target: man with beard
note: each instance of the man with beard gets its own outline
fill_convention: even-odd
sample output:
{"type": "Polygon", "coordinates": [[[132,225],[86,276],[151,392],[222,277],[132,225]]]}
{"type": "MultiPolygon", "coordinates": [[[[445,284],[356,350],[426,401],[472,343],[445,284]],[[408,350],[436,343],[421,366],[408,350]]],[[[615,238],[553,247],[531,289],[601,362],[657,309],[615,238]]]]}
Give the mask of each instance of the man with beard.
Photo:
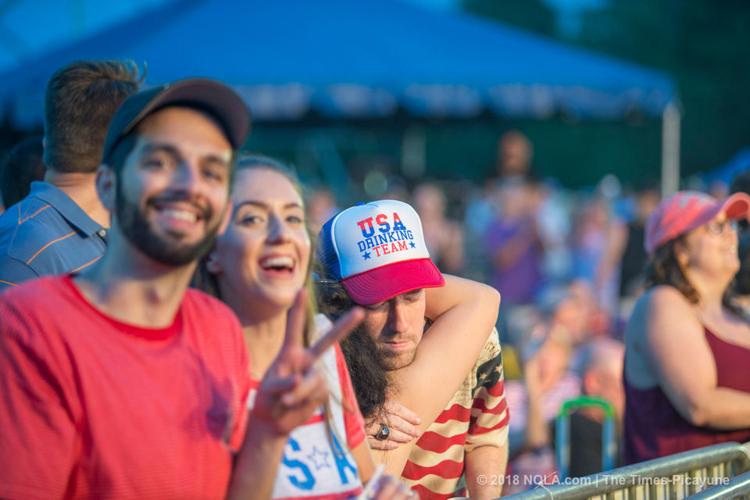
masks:
{"type": "Polygon", "coordinates": [[[346,209],[325,223],[319,238],[318,255],[321,265],[318,283],[320,310],[335,319],[354,304],[365,307],[365,318],[360,327],[342,343],[360,408],[367,422],[371,445],[377,458],[396,471],[422,498],[448,498],[462,495],[457,484],[464,474],[471,498],[496,498],[500,496],[507,455],[507,434],[508,414],[504,391],[501,350],[494,326],[499,301],[487,299],[487,286],[442,274],[429,258],[419,217],[411,206],[398,201],[384,200],[346,209]]]}
{"type": "Polygon", "coordinates": [[[105,137],[110,120],[121,103],[138,90],[141,81],[136,64],[117,61],[78,61],[62,67],[50,79],[46,87],[43,150],[43,159],[47,168],[43,181],[32,182],[30,194],[12,206],[6,205],[6,211],[0,218],[0,291],[16,286],[22,282],[41,276],[81,270],[95,262],[103,255],[106,245],[106,229],[109,225],[109,214],[97,196],[95,182],[96,172],[101,160],[105,137]]]}
{"type": "Polygon", "coordinates": [[[209,80],[193,79],[153,88],[132,96],[116,111],[107,136],[96,184],[104,206],[114,213],[106,256],[79,274],[39,278],[0,294],[0,461],[2,498],[265,498],[271,494],[274,476],[290,430],[307,420],[328,395],[323,377],[311,365],[324,349],[356,323],[356,311],[337,325],[324,341],[305,351],[301,343],[306,297],[301,293],[290,314],[284,346],[260,386],[242,445],[250,373],[240,327],[234,315],[221,303],[187,287],[197,261],[227,223],[233,153],[242,145],[249,128],[249,115],[241,98],[225,85],[209,80]]]}

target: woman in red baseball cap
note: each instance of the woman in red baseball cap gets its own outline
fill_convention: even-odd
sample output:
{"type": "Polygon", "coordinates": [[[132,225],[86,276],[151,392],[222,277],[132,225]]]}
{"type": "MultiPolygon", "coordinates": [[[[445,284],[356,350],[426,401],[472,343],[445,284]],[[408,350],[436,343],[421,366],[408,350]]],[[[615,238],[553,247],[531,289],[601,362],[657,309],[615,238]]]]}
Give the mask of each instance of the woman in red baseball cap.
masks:
{"type": "Polygon", "coordinates": [[[736,220],[747,217],[750,210],[750,197],[744,194],[736,194],[722,202],[702,193],[683,191],[663,200],[647,221],[645,247],[651,258],[646,273],[646,291],[636,305],[625,332],[626,348],[624,379],[626,394],[625,425],[625,462],[634,463],[692,449],[729,441],[745,442],[750,440],[750,326],[732,306],[728,298],[731,283],[739,268],[736,220]]]}

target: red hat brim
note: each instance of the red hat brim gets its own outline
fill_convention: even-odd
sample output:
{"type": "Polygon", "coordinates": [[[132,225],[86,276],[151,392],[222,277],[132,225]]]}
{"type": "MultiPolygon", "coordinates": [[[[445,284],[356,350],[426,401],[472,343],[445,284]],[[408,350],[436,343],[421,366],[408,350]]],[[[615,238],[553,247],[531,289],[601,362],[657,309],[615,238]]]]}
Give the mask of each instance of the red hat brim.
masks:
{"type": "Polygon", "coordinates": [[[430,258],[424,258],[393,263],[343,279],[342,284],[352,300],[359,305],[371,305],[387,301],[398,295],[422,288],[430,288],[443,286],[445,282],[444,278],[430,258]]]}

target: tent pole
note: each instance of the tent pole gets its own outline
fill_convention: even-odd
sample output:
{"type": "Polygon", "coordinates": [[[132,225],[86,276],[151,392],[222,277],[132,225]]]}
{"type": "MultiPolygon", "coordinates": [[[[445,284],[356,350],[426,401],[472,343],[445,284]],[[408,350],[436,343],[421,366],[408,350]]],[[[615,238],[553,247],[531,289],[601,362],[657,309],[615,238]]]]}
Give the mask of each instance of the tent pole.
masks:
{"type": "Polygon", "coordinates": [[[663,198],[678,191],[680,178],[680,134],[681,114],[678,103],[672,99],[667,105],[662,114],[662,135],[661,176],[661,189],[663,198]]]}
{"type": "Polygon", "coordinates": [[[408,128],[402,133],[401,169],[402,173],[409,179],[418,179],[424,176],[426,169],[426,135],[424,127],[420,125],[416,125],[408,128]]]}

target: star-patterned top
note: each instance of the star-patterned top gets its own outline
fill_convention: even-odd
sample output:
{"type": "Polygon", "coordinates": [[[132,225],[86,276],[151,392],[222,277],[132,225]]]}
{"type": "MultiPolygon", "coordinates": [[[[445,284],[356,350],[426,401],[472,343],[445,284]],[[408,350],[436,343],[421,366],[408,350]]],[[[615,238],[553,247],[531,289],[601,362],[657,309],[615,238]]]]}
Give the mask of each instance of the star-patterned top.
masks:
{"type": "MultiPolygon", "coordinates": [[[[343,356],[338,345],[323,357],[324,371],[333,393],[329,401],[329,413],[321,408],[304,424],[293,431],[288,439],[277,475],[272,499],[342,499],[356,497],[363,490],[356,463],[350,450],[365,444],[364,422],[360,413],[343,356]]],[[[259,381],[254,380],[249,402],[252,406],[259,381]]]]}

